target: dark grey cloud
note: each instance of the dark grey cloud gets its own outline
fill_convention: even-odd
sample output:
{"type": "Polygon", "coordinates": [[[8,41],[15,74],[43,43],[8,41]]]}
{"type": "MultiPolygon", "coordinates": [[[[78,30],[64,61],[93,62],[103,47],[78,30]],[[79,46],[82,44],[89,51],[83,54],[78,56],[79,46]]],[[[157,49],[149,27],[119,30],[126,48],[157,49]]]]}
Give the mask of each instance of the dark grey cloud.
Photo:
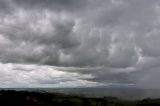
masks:
{"type": "Polygon", "coordinates": [[[10,3],[10,0],[1,0],[0,3],[0,16],[3,17],[5,15],[12,13],[14,10],[15,9],[11,1],[10,3]]]}
{"type": "Polygon", "coordinates": [[[10,63],[13,68],[8,68],[9,71],[2,70],[0,73],[5,76],[10,76],[8,77],[1,77],[0,82],[5,81],[6,85],[13,78],[13,74],[21,71],[25,75],[23,82],[19,82],[19,78],[14,80],[17,84],[25,85],[25,82],[40,83],[37,86],[48,84],[53,85],[65,86],[65,83],[72,85],[71,82],[75,84],[76,83],[84,85],[87,84],[100,85],[112,83],[113,84],[135,84],[135,86],[144,86],[149,86],[149,80],[152,82],[159,79],[153,78],[160,68],[159,67],[160,59],[159,55],[160,51],[159,43],[160,39],[159,35],[160,21],[160,2],[157,0],[102,0],[97,1],[95,0],[31,0],[1,0],[0,3],[0,59],[0,65],[10,67],[6,64],[10,63]],[[48,76],[54,69],[64,72],[64,78],[58,78],[55,76],[48,76]],[[38,64],[41,68],[37,71],[31,68],[27,69],[26,67],[33,67],[23,64],[31,64],[37,66],[38,64]],[[44,79],[40,76],[36,75],[38,71],[45,74],[49,79],[44,79]],[[49,67],[42,71],[43,67],[49,67]],[[21,63],[21,67],[16,65],[21,63]]]}
{"type": "Polygon", "coordinates": [[[78,11],[80,10],[78,9],[82,9],[86,7],[84,6],[87,6],[88,2],[88,0],[76,0],[78,1],[72,0],[44,0],[46,1],[42,0],[23,0],[25,1],[19,0],[13,0],[13,4],[14,2],[18,8],[19,7],[27,9],[39,9],[41,10],[46,9],[50,9],[56,11],[70,11],[74,12],[75,10],[78,11]]]}

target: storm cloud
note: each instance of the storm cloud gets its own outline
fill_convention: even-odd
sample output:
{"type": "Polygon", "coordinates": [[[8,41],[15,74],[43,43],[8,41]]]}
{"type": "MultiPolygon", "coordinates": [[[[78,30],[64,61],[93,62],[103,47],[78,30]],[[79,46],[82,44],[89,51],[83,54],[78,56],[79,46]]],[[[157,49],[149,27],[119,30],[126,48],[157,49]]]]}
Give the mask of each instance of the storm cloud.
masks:
{"type": "Polygon", "coordinates": [[[159,79],[158,72],[159,74],[160,54],[160,30],[159,32],[160,25],[160,1],[156,0],[98,0],[30,0],[0,0],[0,65],[2,69],[0,72],[1,76],[0,80],[6,87],[25,86],[25,87],[30,86],[36,87],[36,86],[65,87],[76,87],[80,84],[83,86],[105,86],[115,84],[122,85],[133,85],[137,87],[159,88],[160,86],[148,83],[153,82],[157,83],[159,79]],[[14,81],[15,85],[10,85],[14,81]],[[17,78],[14,76],[18,74],[17,78]]]}

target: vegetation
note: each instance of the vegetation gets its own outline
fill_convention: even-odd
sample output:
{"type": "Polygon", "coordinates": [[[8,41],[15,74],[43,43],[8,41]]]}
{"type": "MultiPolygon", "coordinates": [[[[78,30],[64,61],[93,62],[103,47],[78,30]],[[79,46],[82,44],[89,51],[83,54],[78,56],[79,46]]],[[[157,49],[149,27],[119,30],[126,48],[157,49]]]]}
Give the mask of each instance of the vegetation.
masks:
{"type": "Polygon", "coordinates": [[[134,101],[125,100],[121,100],[115,97],[111,97],[95,98],[88,97],[77,95],[67,95],[55,93],[33,92],[23,91],[17,91],[10,90],[6,91],[0,91],[0,106],[37,106],[160,106],[160,99],[146,99],[134,101]]]}

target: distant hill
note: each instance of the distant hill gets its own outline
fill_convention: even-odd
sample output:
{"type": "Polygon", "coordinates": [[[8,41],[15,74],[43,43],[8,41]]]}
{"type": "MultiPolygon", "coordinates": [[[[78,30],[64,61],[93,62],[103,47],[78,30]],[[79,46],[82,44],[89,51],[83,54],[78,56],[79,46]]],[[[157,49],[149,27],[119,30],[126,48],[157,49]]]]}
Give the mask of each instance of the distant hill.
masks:
{"type": "Polygon", "coordinates": [[[135,100],[136,101],[128,100],[122,100],[115,97],[103,97],[99,98],[93,97],[88,97],[77,95],[67,95],[60,93],[45,93],[35,92],[23,91],[5,90],[6,91],[2,90],[0,92],[0,106],[160,106],[160,99],[151,99],[135,100]]]}
{"type": "MultiPolygon", "coordinates": [[[[25,91],[35,92],[46,93],[58,93],[69,94],[84,95],[88,97],[97,97],[112,96],[117,97],[122,99],[133,100],[137,100],[147,98],[160,98],[160,90],[158,89],[144,89],[136,88],[120,87],[100,87],[102,88],[98,87],[99,88],[94,87],[96,88],[9,88],[4,90],[8,90],[25,91]]],[[[1,90],[3,90],[2,88],[1,90]]]]}

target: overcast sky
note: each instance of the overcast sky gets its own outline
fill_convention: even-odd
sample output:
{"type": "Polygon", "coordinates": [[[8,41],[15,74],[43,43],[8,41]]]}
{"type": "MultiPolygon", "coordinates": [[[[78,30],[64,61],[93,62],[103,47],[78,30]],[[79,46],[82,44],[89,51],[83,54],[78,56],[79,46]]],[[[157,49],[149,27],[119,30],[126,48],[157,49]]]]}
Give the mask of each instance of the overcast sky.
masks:
{"type": "Polygon", "coordinates": [[[160,8],[160,0],[1,0],[0,3],[0,87],[86,87],[107,86],[111,85],[139,87],[146,88],[160,88],[160,8]]]}

